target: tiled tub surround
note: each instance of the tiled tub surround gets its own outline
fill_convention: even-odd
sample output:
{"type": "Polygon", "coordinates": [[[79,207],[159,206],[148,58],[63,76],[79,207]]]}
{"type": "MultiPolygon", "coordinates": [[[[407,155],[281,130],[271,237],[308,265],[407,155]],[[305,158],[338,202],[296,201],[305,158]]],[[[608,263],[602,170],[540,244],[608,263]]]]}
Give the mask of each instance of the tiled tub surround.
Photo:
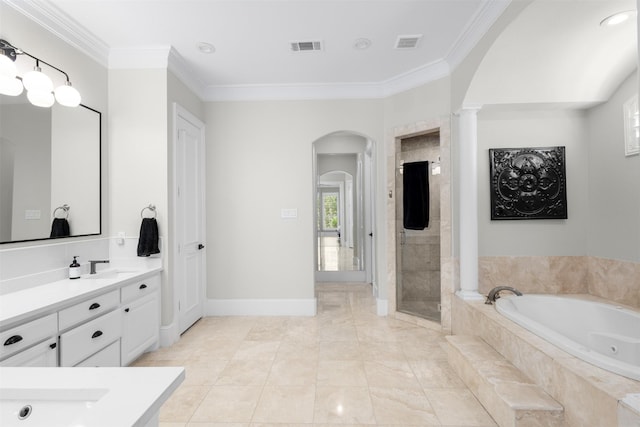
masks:
{"type": "Polygon", "coordinates": [[[640,309],[640,263],[585,256],[523,257],[479,257],[479,292],[486,295],[495,286],[505,285],[512,286],[525,293],[547,294],[589,294],[640,309]]]}
{"type": "MultiPolygon", "coordinates": [[[[622,377],[591,365],[570,355],[500,315],[492,305],[486,305],[481,301],[464,301],[454,297],[453,302],[453,331],[455,335],[470,335],[479,336],[525,375],[564,407],[564,418],[567,426],[574,427],[591,426],[589,427],[636,426],[640,421],[640,408],[633,406],[633,395],[640,393],[640,382],[622,377]]],[[[585,295],[585,298],[597,299],[596,297],[585,295]]]]}

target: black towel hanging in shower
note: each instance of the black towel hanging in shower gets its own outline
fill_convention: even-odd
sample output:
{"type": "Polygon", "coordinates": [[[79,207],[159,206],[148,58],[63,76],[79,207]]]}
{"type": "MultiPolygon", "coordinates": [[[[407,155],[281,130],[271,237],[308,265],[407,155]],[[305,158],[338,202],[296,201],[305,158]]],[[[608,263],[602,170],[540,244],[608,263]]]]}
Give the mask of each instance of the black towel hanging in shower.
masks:
{"type": "Polygon", "coordinates": [[[429,184],[428,161],[421,161],[419,162],[404,163],[403,168],[403,225],[405,229],[418,230],[422,230],[428,226],[429,222],[429,184]]]}

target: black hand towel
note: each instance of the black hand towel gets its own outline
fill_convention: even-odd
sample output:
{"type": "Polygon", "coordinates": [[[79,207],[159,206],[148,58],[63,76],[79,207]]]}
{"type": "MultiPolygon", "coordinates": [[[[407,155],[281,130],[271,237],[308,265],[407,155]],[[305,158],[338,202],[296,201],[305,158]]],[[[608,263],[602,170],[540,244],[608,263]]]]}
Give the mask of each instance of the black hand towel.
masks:
{"type": "Polygon", "coordinates": [[[159,247],[158,245],[159,235],[157,222],[155,218],[143,218],[141,225],[137,253],[138,256],[148,256],[160,253],[159,247]]]}
{"type": "Polygon", "coordinates": [[[52,238],[62,237],[66,237],[70,236],[70,227],[68,222],[66,218],[54,218],[52,224],[50,236],[52,238]]]}
{"type": "Polygon", "coordinates": [[[403,225],[405,229],[422,230],[429,225],[429,190],[428,161],[422,161],[420,162],[404,163],[403,168],[403,225]]]}

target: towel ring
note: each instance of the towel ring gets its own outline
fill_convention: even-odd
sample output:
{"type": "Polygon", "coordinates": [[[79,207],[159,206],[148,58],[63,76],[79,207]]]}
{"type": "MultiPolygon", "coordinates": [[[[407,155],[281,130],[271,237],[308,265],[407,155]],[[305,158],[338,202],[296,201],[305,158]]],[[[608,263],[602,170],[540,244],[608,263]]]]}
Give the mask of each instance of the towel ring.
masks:
{"type": "Polygon", "coordinates": [[[151,204],[147,206],[146,206],[142,209],[140,214],[143,219],[145,218],[144,215],[145,210],[148,210],[152,212],[153,214],[153,216],[149,218],[156,218],[157,214],[155,205],[151,204]]]}
{"type": "Polygon", "coordinates": [[[53,217],[56,218],[62,218],[67,219],[69,215],[70,206],[66,204],[63,205],[58,207],[53,211],[53,217]],[[59,210],[65,211],[64,212],[65,217],[57,217],[56,215],[59,210]]]}

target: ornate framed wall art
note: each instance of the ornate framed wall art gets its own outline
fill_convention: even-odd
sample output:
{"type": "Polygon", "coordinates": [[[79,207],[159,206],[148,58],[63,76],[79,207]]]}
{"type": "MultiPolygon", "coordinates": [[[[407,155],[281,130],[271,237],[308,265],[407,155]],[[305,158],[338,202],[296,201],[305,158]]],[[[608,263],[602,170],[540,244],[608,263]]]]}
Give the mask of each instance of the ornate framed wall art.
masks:
{"type": "Polygon", "coordinates": [[[565,168],[565,146],[540,148],[517,148],[489,149],[491,183],[491,220],[514,219],[567,219],[566,175],[565,168]]]}

